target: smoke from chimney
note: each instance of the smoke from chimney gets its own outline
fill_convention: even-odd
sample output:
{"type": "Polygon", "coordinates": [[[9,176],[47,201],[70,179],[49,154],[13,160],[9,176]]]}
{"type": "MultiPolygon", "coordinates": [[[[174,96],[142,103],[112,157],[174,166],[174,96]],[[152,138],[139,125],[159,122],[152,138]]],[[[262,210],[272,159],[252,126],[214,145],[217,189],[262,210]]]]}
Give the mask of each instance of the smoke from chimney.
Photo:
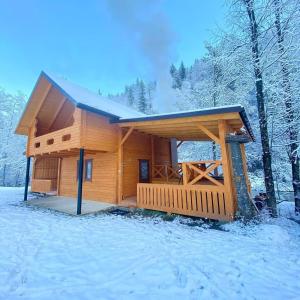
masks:
{"type": "Polygon", "coordinates": [[[154,107],[160,111],[168,111],[172,110],[172,105],[175,101],[175,97],[174,92],[171,86],[172,85],[169,70],[171,63],[174,58],[174,47],[175,35],[172,31],[166,16],[161,12],[157,10],[157,5],[162,2],[158,0],[107,0],[107,6],[112,16],[122,25],[122,29],[126,31],[131,39],[135,42],[138,49],[148,62],[151,68],[151,74],[157,82],[157,96],[154,103],[154,107]]]}

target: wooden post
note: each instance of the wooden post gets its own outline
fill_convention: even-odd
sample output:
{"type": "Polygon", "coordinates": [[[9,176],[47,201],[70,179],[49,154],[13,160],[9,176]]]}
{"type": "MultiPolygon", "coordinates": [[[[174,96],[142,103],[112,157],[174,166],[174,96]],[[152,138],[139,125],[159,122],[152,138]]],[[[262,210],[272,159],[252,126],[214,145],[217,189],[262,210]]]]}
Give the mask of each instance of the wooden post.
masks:
{"type": "Polygon", "coordinates": [[[186,163],[182,163],[182,167],[183,181],[183,185],[187,185],[188,181],[187,174],[187,168],[186,163]]]}
{"type": "Polygon", "coordinates": [[[234,218],[235,211],[234,206],[234,200],[235,198],[233,194],[234,194],[232,182],[231,170],[230,165],[230,158],[228,149],[225,141],[227,130],[227,124],[225,120],[219,120],[218,122],[219,136],[221,152],[222,165],[224,178],[225,196],[227,210],[230,215],[231,218],[234,218]]]}
{"type": "Polygon", "coordinates": [[[121,200],[122,202],[123,187],[123,164],[122,166],[123,160],[123,152],[122,133],[122,128],[120,128],[119,133],[119,138],[118,157],[117,156],[118,163],[117,185],[118,186],[117,191],[117,203],[120,204],[121,200]]]}
{"type": "Polygon", "coordinates": [[[61,170],[61,164],[62,158],[58,158],[58,167],[57,182],[57,190],[56,194],[59,195],[60,191],[60,186],[61,170]]]}
{"type": "Polygon", "coordinates": [[[154,175],[155,158],[154,138],[154,137],[155,136],[151,135],[151,182],[154,175]]]}
{"type": "Polygon", "coordinates": [[[77,201],[77,215],[79,215],[81,214],[82,200],[82,191],[83,175],[84,157],[84,149],[82,148],[80,148],[79,164],[78,173],[78,184],[77,201]]]}
{"type": "Polygon", "coordinates": [[[25,182],[24,195],[24,201],[27,201],[28,192],[28,188],[30,176],[29,173],[30,175],[30,163],[31,157],[29,156],[27,157],[26,172],[25,182]]]}

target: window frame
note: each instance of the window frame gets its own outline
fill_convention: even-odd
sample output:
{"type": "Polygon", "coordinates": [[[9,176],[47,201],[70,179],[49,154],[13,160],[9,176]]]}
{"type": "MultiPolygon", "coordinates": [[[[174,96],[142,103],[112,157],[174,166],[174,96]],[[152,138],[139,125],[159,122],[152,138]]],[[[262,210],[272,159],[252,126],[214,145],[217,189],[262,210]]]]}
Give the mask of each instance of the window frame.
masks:
{"type": "Polygon", "coordinates": [[[84,180],[90,182],[92,182],[93,174],[93,159],[86,159],[84,165],[84,180]],[[88,167],[87,166],[89,162],[91,165],[91,171],[90,178],[87,178],[88,167]]]}

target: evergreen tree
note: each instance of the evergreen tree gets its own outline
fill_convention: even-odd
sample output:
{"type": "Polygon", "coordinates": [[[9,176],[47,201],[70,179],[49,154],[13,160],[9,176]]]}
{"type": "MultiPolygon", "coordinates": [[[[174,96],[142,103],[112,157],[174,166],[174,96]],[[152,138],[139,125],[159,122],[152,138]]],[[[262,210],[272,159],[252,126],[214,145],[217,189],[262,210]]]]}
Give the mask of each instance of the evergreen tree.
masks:
{"type": "Polygon", "coordinates": [[[177,70],[174,64],[172,64],[170,68],[170,73],[173,79],[176,75],[177,71],[177,70]]]}
{"type": "Polygon", "coordinates": [[[131,87],[127,87],[127,97],[128,105],[132,107],[134,105],[134,101],[135,101],[132,87],[130,86],[131,87]]]}
{"type": "Polygon", "coordinates": [[[173,63],[170,68],[170,72],[172,79],[173,77],[172,88],[177,89],[175,88],[179,88],[180,89],[182,84],[181,83],[180,77],[179,74],[179,69],[178,71],[173,63]]]}
{"type": "Polygon", "coordinates": [[[139,93],[138,106],[138,110],[141,112],[146,113],[147,109],[146,96],[146,90],[145,85],[142,79],[139,83],[139,93]]]}
{"type": "Polygon", "coordinates": [[[179,79],[180,79],[181,83],[182,85],[182,83],[186,78],[186,69],[182,61],[178,70],[179,79]]]}

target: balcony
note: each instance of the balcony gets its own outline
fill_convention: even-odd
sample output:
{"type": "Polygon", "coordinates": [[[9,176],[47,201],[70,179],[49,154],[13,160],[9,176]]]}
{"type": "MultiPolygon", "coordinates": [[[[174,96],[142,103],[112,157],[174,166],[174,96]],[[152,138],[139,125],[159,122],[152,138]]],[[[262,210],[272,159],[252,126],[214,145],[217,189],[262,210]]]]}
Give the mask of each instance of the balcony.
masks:
{"type": "Polygon", "coordinates": [[[29,142],[28,151],[28,155],[32,156],[62,151],[63,150],[68,150],[80,147],[80,131],[78,126],[71,126],[47,134],[36,137],[30,137],[29,142]]]}

